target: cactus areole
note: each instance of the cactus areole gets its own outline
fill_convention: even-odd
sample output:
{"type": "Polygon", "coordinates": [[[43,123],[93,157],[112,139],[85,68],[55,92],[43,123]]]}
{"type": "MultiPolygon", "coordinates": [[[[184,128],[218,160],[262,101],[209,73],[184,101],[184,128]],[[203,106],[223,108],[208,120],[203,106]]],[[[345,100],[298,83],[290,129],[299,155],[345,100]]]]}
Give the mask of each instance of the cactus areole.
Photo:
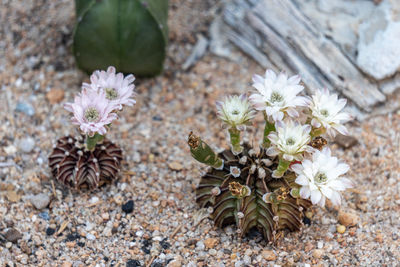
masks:
{"type": "Polygon", "coordinates": [[[76,8],[76,23],[73,40],[73,51],[78,67],[89,73],[99,69],[103,69],[111,65],[123,73],[134,73],[141,76],[151,76],[161,73],[165,56],[168,37],[167,19],[168,5],[168,0],[81,0],[75,0],[76,8]]]}

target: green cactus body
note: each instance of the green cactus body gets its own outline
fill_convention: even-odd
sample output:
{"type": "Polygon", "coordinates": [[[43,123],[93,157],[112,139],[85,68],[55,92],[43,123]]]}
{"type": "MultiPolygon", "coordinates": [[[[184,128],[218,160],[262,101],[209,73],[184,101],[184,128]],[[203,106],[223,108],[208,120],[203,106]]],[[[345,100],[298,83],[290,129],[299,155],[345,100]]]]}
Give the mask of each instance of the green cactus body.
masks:
{"type": "Polygon", "coordinates": [[[271,166],[265,166],[263,159],[274,160],[265,155],[265,149],[261,148],[260,153],[256,156],[248,144],[244,144],[244,148],[242,153],[238,155],[234,155],[230,150],[226,150],[218,155],[225,162],[223,170],[211,169],[202,177],[199,185],[196,190],[196,201],[202,207],[213,207],[212,217],[216,226],[221,227],[231,224],[237,224],[239,234],[242,238],[250,229],[256,228],[261,232],[267,241],[271,241],[276,240],[278,231],[283,230],[288,230],[292,231],[299,230],[302,225],[302,220],[304,213],[311,205],[310,201],[299,198],[294,198],[290,193],[291,188],[294,184],[295,177],[294,173],[287,171],[283,178],[277,179],[271,177],[271,170],[276,169],[278,163],[276,158],[271,166]],[[242,197],[238,197],[230,191],[229,184],[248,186],[251,191],[247,196],[242,197]],[[230,167],[236,167],[241,169],[240,176],[236,178],[231,175],[230,167]],[[269,192],[269,201],[265,202],[262,197],[269,192]]]}
{"type": "Polygon", "coordinates": [[[166,52],[166,48],[168,37],[167,19],[168,5],[168,0],[147,0],[143,1],[137,0],[75,0],[77,21],[74,33],[74,40],[73,49],[77,64],[82,69],[89,72],[99,69],[105,69],[109,66],[115,66],[117,70],[126,73],[134,73],[141,76],[151,76],[161,72],[166,52]]]}

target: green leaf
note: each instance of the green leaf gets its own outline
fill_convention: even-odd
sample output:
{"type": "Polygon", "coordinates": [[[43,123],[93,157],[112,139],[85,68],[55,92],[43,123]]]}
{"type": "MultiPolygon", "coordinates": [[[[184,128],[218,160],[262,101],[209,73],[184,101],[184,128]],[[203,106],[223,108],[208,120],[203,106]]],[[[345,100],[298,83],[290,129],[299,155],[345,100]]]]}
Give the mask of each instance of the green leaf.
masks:
{"type": "Polygon", "coordinates": [[[76,0],[77,23],[75,28],[73,50],[78,66],[89,73],[99,69],[105,69],[109,66],[115,66],[117,70],[126,73],[131,73],[142,76],[151,76],[161,72],[163,63],[165,57],[168,33],[167,22],[167,0],[153,0],[149,1],[129,0],[112,0],[90,1],[76,0]]]}

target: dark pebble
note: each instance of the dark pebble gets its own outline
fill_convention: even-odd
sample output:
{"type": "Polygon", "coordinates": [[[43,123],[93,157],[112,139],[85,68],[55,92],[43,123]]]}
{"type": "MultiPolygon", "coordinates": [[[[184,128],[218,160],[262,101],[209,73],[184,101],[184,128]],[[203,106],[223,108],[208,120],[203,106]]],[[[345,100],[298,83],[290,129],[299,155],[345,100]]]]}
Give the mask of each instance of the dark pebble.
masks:
{"type": "Polygon", "coordinates": [[[22,234],[17,230],[14,228],[12,228],[8,230],[4,235],[5,238],[9,241],[13,243],[15,243],[20,239],[22,238],[22,234]]]}
{"type": "Polygon", "coordinates": [[[169,238],[164,238],[161,242],[160,240],[160,244],[163,249],[169,249],[171,246],[169,242],[167,242],[167,239],[169,238]]]}
{"type": "Polygon", "coordinates": [[[152,245],[152,241],[150,240],[144,239],[146,240],[143,240],[142,244],[143,244],[141,248],[142,251],[147,254],[150,254],[150,249],[152,245]]]}
{"type": "Polygon", "coordinates": [[[105,262],[108,262],[109,260],[109,258],[105,256],[103,257],[105,258],[103,258],[105,262]]]}
{"type": "Polygon", "coordinates": [[[77,245],[81,247],[84,247],[85,245],[85,243],[83,242],[77,242],[77,245]]]}
{"type": "Polygon", "coordinates": [[[134,208],[134,204],[133,200],[130,200],[128,201],[124,204],[122,206],[122,210],[126,213],[130,213],[132,212],[134,208]]]}
{"type": "Polygon", "coordinates": [[[141,265],[139,261],[137,260],[130,260],[126,263],[126,267],[140,267],[141,265]]]}
{"type": "Polygon", "coordinates": [[[71,233],[69,234],[68,234],[65,240],[67,242],[71,242],[76,240],[80,238],[80,235],[76,233],[71,233]]]}
{"type": "Polygon", "coordinates": [[[311,220],[309,218],[305,217],[303,219],[303,223],[307,225],[311,225],[311,220]]]}
{"type": "Polygon", "coordinates": [[[48,227],[46,230],[46,235],[50,236],[54,234],[55,233],[55,229],[48,227]]]}
{"type": "Polygon", "coordinates": [[[161,116],[157,115],[152,118],[154,121],[162,121],[163,119],[161,116]]]}
{"type": "Polygon", "coordinates": [[[167,266],[165,264],[158,262],[154,262],[149,266],[152,267],[162,267],[167,266]]]}

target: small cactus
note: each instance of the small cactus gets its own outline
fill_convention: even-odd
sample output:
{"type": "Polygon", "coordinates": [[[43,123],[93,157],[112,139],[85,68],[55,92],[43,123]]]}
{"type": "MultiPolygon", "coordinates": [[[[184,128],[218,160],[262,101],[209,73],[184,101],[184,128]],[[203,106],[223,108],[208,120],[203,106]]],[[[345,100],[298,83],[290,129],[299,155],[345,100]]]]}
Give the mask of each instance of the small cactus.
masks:
{"type": "Polygon", "coordinates": [[[83,137],[76,139],[71,136],[66,136],[59,139],[52,153],[49,157],[49,165],[52,171],[53,176],[60,182],[70,187],[78,190],[85,189],[93,190],[103,184],[112,182],[117,176],[120,169],[121,161],[123,159],[121,149],[116,145],[106,139],[96,145],[93,151],[87,150],[84,141],[83,137]]]}
{"type": "Polygon", "coordinates": [[[216,226],[221,227],[231,224],[237,224],[239,236],[242,237],[253,228],[257,229],[267,241],[274,241],[281,235],[277,234],[283,230],[297,231],[301,228],[304,215],[308,208],[314,204],[324,205],[327,197],[335,205],[341,204],[339,191],[351,187],[351,182],[347,179],[339,176],[348,171],[348,166],[331,156],[330,150],[326,146],[328,141],[321,135],[325,133],[333,134],[334,130],[345,132],[345,127],[339,123],[349,117],[344,113],[338,113],[345,106],[336,104],[342,101],[326,92],[319,92],[311,99],[296,95],[304,88],[298,84],[300,80],[295,76],[289,79],[282,73],[277,76],[268,70],[265,79],[260,76],[254,76],[254,87],[264,95],[253,94],[249,99],[255,110],[262,110],[265,120],[264,136],[261,146],[255,148],[240,140],[241,132],[254,116],[254,111],[244,96],[226,98],[224,102],[217,102],[218,113],[224,127],[228,129],[232,149],[217,154],[199,137],[190,132],[188,143],[192,156],[196,160],[211,167],[202,177],[196,191],[196,201],[200,207],[211,209],[211,216],[216,226]],[[295,109],[300,106],[308,108],[308,112],[301,114],[295,109]],[[332,118],[326,118],[323,114],[331,114],[332,118]],[[326,109],[320,117],[321,107],[326,109]],[[232,128],[236,134],[232,139],[232,128]],[[291,96],[289,90],[294,90],[291,96]],[[329,103],[323,103],[327,98],[329,103]]]}
{"type": "Polygon", "coordinates": [[[81,92],[75,97],[74,102],[64,104],[65,109],[73,113],[72,123],[79,126],[81,133],[77,138],[70,136],[66,136],[59,139],[49,157],[49,166],[55,179],[61,183],[69,187],[77,190],[86,189],[92,190],[107,182],[111,182],[117,178],[123,158],[120,147],[108,140],[105,136],[113,121],[118,118],[117,111],[122,110],[125,105],[131,106],[137,102],[133,99],[134,93],[134,75],[129,75],[124,77],[122,73],[116,73],[115,67],[110,67],[105,71],[95,71],[90,78],[91,84],[83,83],[81,92]]]}
{"type": "Polygon", "coordinates": [[[75,0],[76,10],[76,23],[73,40],[73,50],[77,64],[81,69],[89,73],[97,69],[104,69],[111,64],[124,73],[134,73],[141,76],[152,76],[158,74],[162,71],[163,62],[166,54],[166,47],[168,40],[167,14],[168,10],[168,0],[75,0]]]}

